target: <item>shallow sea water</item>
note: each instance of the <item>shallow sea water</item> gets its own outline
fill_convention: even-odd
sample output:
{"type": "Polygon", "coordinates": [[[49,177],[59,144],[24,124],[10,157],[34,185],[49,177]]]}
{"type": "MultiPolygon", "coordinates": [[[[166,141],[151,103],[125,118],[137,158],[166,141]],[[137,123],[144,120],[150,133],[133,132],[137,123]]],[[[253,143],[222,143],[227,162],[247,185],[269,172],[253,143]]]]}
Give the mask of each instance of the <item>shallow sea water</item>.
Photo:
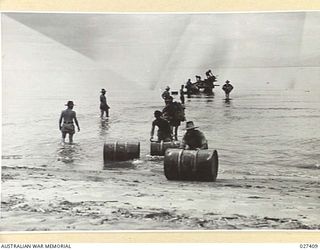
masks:
{"type": "MultiPolygon", "coordinates": [[[[4,86],[3,92],[2,139],[2,166],[26,166],[32,168],[62,168],[94,171],[103,169],[103,144],[117,141],[134,142],[139,141],[141,145],[140,159],[124,164],[131,171],[137,171],[149,169],[162,169],[163,162],[161,157],[151,157],[149,137],[154,110],[163,108],[163,102],[160,97],[160,91],[107,91],[108,102],[111,107],[109,120],[101,120],[99,116],[99,94],[93,86],[77,89],[71,85],[62,89],[58,87],[45,93],[41,87],[26,90],[22,93],[15,91],[14,86],[4,86]],[[61,145],[61,133],[58,128],[58,121],[60,113],[67,101],[59,94],[68,90],[72,95],[71,99],[75,101],[75,109],[82,130],[74,135],[74,145],[61,145]]],[[[317,175],[320,171],[320,128],[320,94],[298,90],[267,90],[242,93],[232,92],[230,101],[226,102],[220,89],[215,89],[215,96],[196,96],[186,99],[185,103],[187,120],[193,120],[207,138],[209,143],[209,148],[217,150],[219,155],[219,174],[236,172],[245,175],[255,174],[262,175],[270,175],[270,167],[275,175],[305,177],[317,175]]],[[[184,122],[179,129],[179,140],[183,136],[184,122]]],[[[175,96],[175,100],[179,100],[179,96],[175,96]]]]}

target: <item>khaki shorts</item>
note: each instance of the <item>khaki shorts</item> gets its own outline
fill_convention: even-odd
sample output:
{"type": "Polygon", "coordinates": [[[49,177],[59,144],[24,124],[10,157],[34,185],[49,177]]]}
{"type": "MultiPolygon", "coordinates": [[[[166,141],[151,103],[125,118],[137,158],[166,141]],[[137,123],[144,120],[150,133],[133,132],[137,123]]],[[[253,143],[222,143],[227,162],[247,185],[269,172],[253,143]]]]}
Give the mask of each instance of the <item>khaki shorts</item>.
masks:
{"type": "Polygon", "coordinates": [[[75,128],[73,123],[64,123],[62,126],[61,132],[62,131],[64,133],[74,134],[75,132],[75,128]]]}

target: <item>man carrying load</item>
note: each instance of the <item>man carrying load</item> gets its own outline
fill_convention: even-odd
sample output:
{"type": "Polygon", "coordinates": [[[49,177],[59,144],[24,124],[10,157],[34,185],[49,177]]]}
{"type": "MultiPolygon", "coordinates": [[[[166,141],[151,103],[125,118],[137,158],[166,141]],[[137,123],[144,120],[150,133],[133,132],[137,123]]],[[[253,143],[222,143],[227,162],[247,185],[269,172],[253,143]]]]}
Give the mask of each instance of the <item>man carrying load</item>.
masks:
{"type": "Polygon", "coordinates": [[[171,130],[174,135],[174,139],[177,140],[178,140],[178,128],[181,124],[182,121],[185,121],[184,107],[181,103],[177,102],[173,102],[173,97],[171,96],[169,96],[165,101],[166,106],[164,107],[162,111],[163,117],[165,119],[168,121],[171,127],[171,130]]]}

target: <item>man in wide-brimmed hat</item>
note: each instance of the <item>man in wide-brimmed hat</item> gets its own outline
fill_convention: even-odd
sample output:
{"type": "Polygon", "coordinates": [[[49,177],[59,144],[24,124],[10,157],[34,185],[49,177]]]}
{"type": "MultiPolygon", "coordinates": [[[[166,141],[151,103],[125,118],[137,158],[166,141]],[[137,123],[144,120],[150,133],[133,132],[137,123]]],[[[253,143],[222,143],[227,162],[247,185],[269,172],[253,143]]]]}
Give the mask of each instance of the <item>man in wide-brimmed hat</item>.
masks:
{"type": "Polygon", "coordinates": [[[186,129],[185,127],[186,132],[184,136],[183,137],[182,142],[180,148],[193,150],[198,149],[208,149],[208,146],[207,141],[204,135],[201,131],[197,130],[198,127],[195,126],[193,122],[194,121],[187,121],[186,124],[186,129]]]}
{"type": "Polygon", "coordinates": [[[109,117],[109,111],[110,107],[108,106],[107,101],[105,94],[106,94],[106,90],[105,89],[101,89],[100,102],[100,107],[101,113],[100,117],[103,118],[104,112],[106,113],[106,117],[109,117]]]}
{"type": "Polygon", "coordinates": [[[222,89],[223,89],[225,93],[226,99],[229,99],[229,95],[232,90],[233,90],[233,86],[231,85],[229,80],[226,80],[226,84],[223,85],[222,89]]]}
{"type": "Polygon", "coordinates": [[[65,141],[66,134],[69,134],[69,142],[72,143],[73,141],[73,136],[75,132],[75,129],[73,121],[74,121],[78,129],[78,133],[80,130],[80,129],[78,121],[76,117],[76,113],[77,112],[73,111],[74,104],[73,101],[68,101],[68,103],[64,105],[67,106],[67,109],[62,111],[60,116],[59,123],[59,129],[61,130],[62,134],[62,139],[64,143],[65,141]],[[63,120],[63,124],[62,122],[63,120]]]}

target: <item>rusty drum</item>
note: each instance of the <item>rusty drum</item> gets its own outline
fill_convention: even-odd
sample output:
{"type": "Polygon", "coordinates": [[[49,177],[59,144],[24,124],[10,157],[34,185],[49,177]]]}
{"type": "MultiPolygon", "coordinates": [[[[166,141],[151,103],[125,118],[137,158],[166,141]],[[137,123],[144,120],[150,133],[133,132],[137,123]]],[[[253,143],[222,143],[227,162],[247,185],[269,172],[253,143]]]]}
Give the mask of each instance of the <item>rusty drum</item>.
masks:
{"type": "Polygon", "coordinates": [[[161,141],[162,142],[151,142],[150,147],[150,154],[153,156],[164,156],[165,152],[168,148],[179,148],[180,144],[180,142],[176,141],[165,142],[161,141]]]}
{"type": "Polygon", "coordinates": [[[164,174],[168,180],[178,180],[201,181],[215,181],[217,177],[218,171],[218,154],[216,150],[195,150],[173,149],[169,149],[165,151],[164,164],[164,174]]]}
{"type": "Polygon", "coordinates": [[[140,157],[140,142],[119,142],[117,141],[113,143],[105,143],[104,145],[103,152],[103,156],[104,162],[111,161],[125,161],[134,159],[140,157]]]}

